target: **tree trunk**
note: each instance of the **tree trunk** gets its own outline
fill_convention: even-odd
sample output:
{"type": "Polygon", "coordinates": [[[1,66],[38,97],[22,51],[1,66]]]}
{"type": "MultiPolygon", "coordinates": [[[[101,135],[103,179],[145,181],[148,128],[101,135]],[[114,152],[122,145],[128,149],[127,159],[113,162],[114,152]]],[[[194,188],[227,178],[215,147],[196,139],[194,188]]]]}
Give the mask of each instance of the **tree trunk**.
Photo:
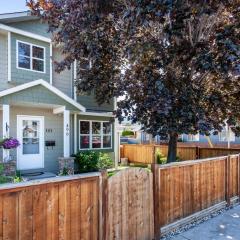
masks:
{"type": "Polygon", "coordinates": [[[176,161],[177,153],[177,143],[178,137],[177,133],[174,133],[170,134],[170,137],[168,147],[168,152],[167,163],[175,162],[176,161]]]}

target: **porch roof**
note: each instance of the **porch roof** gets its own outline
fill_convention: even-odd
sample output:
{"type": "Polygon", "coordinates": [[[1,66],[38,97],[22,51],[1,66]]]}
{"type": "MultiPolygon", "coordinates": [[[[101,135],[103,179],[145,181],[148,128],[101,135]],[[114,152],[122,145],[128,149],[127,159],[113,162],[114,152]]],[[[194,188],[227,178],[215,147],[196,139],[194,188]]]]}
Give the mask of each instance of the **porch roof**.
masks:
{"type": "Polygon", "coordinates": [[[18,105],[16,104],[25,102],[35,104],[49,104],[62,106],[66,106],[66,109],[74,111],[86,112],[85,107],[78,103],[55,87],[51,85],[47,82],[41,79],[40,79],[8,89],[0,92],[0,103],[3,104],[18,105]]]}

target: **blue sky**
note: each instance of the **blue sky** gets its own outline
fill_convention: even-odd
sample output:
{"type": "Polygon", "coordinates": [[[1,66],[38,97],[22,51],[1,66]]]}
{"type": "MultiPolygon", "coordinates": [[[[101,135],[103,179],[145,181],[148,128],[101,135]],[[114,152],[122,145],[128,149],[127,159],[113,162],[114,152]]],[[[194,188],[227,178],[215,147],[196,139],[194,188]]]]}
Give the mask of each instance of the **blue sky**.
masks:
{"type": "Polygon", "coordinates": [[[28,10],[26,6],[26,0],[0,0],[0,13],[5,13],[21,11],[28,10]]]}

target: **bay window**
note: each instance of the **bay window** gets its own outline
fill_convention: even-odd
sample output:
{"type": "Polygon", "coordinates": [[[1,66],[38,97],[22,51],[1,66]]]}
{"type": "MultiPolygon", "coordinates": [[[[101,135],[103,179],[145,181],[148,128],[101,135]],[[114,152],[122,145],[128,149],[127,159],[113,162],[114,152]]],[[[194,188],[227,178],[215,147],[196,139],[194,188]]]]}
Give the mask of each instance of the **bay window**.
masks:
{"type": "Polygon", "coordinates": [[[95,150],[98,149],[108,149],[112,147],[112,125],[110,122],[98,121],[90,121],[80,120],[79,127],[80,131],[79,140],[80,144],[79,148],[80,150],[89,149],[95,150]]]}

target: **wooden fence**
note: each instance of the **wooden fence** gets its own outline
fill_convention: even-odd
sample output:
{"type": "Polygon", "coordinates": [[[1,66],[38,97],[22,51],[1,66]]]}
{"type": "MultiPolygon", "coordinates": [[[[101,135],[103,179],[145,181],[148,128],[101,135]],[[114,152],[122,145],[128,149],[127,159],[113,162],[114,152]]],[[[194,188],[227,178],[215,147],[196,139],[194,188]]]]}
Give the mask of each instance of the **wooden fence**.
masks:
{"type": "Polygon", "coordinates": [[[240,155],[225,156],[193,161],[185,161],[164,165],[152,164],[152,171],[141,168],[129,168],[118,172],[109,178],[106,172],[85,174],[16,184],[5,185],[0,186],[0,239],[11,239],[38,240],[46,239],[51,240],[60,239],[64,240],[87,239],[92,240],[96,239],[103,240],[138,240],[159,239],[160,235],[180,225],[197,218],[211,211],[222,208],[240,199],[240,155]]]}
{"type": "Polygon", "coordinates": [[[153,195],[153,177],[151,172],[145,169],[139,168],[131,168],[119,172],[108,180],[106,184],[106,201],[103,210],[106,214],[106,234],[104,238],[106,240],[111,240],[115,239],[120,240],[148,240],[154,238],[153,195]]]}
{"type": "Polygon", "coordinates": [[[10,185],[0,187],[0,239],[23,240],[55,240],[59,239],[64,240],[76,240],[80,239],[93,240],[110,240],[114,239],[144,240],[153,239],[154,235],[153,212],[153,189],[152,182],[153,177],[151,172],[145,169],[137,168],[132,168],[118,173],[110,178],[107,178],[107,173],[94,173],[62,178],[56,178],[10,185]]]}
{"type": "Polygon", "coordinates": [[[178,220],[184,219],[185,220],[197,213],[202,213],[202,211],[221,204],[221,206],[230,205],[230,203],[240,196],[240,159],[238,154],[226,157],[220,157],[209,159],[182,162],[163,165],[153,165],[154,179],[154,193],[155,234],[159,236],[160,234],[160,230],[167,226],[175,227],[180,224],[178,220]]]}
{"type": "MultiPolygon", "coordinates": [[[[130,144],[126,145],[122,145],[121,148],[121,157],[129,158],[128,159],[130,163],[137,163],[148,164],[155,163],[156,161],[156,155],[159,151],[162,155],[167,156],[168,149],[168,145],[153,145],[133,144],[130,144]]],[[[232,154],[238,154],[240,153],[240,149],[234,148],[212,148],[202,147],[188,146],[190,147],[184,146],[182,146],[177,148],[177,155],[182,161],[208,158],[220,156],[224,156],[232,154]]]]}
{"type": "Polygon", "coordinates": [[[28,240],[37,239],[41,240],[45,239],[49,240],[58,239],[74,240],[81,239],[99,239],[99,225],[99,207],[98,203],[99,199],[99,176],[92,176],[70,180],[48,183],[43,181],[42,184],[32,185],[28,183],[21,184],[0,191],[0,239],[23,240],[28,240]]]}

